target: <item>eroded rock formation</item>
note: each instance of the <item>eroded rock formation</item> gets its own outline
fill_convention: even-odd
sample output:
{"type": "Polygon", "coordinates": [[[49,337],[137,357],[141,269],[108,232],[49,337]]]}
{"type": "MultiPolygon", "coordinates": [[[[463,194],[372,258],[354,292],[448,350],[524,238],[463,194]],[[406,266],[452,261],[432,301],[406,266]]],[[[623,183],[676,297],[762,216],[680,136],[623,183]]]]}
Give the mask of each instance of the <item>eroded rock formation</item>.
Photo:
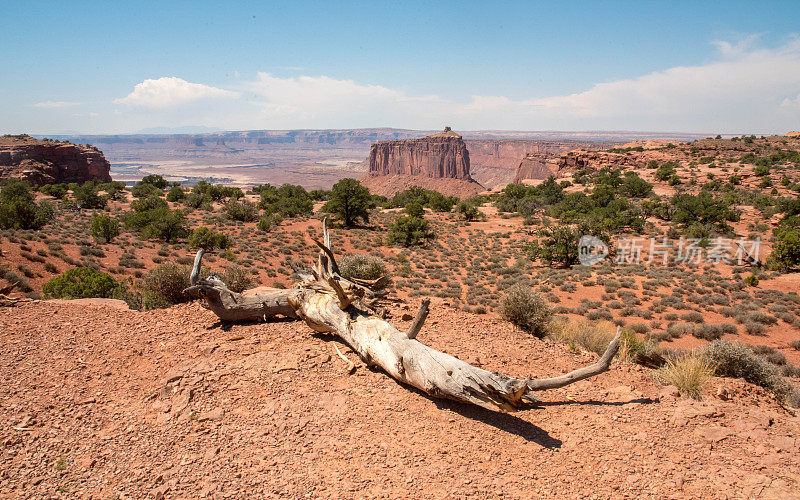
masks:
{"type": "Polygon", "coordinates": [[[368,159],[368,174],[361,180],[373,193],[391,196],[397,192],[414,185],[436,190],[444,194],[462,197],[471,197],[485,189],[470,176],[470,162],[469,153],[461,136],[447,127],[442,132],[421,138],[377,142],[372,145],[368,159]]]}
{"type": "Polygon", "coordinates": [[[418,139],[395,140],[376,143],[372,145],[369,156],[369,166],[368,175],[374,176],[397,175],[395,174],[440,178],[471,180],[469,153],[461,136],[447,127],[443,132],[418,139]]]}
{"type": "Polygon", "coordinates": [[[562,175],[566,175],[584,169],[596,170],[606,166],[618,168],[625,167],[637,168],[646,165],[647,161],[640,155],[620,153],[612,153],[604,151],[596,151],[576,150],[562,154],[558,162],[557,174],[562,175]]]}
{"type": "Polygon", "coordinates": [[[111,182],[110,165],[100,150],[93,146],[37,140],[26,135],[0,137],[0,180],[8,178],[20,178],[26,180],[35,186],[60,182],[83,182],[91,180],[111,182]]]}

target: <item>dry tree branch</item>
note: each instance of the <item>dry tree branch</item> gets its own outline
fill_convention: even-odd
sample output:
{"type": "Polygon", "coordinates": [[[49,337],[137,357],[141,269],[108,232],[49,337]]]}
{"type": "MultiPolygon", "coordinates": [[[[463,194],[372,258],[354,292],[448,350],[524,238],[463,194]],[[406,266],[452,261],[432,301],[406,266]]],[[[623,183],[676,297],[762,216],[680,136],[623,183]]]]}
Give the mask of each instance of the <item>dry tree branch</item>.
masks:
{"type": "Polygon", "coordinates": [[[302,319],[315,331],[337,334],[367,365],[379,367],[398,381],[415,387],[432,396],[470,403],[493,410],[514,411],[535,406],[539,401],[531,392],[562,387],[607,371],[620,346],[620,329],[601,358],[595,364],[555,377],[542,379],[516,378],[478,368],[419,342],[416,338],[428,314],[430,300],[425,298],[408,332],[403,332],[377,316],[370,306],[379,295],[373,290],[375,282],[357,281],[341,277],[330,244],[330,236],[323,220],[323,242],[315,241],[321,250],[312,273],[290,290],[270,290],[239,294],[230,291],[220,279],[215,276],[197,281],[202,257],[202,249],[197,255],[192,271],[193,283],[185,292],[193,297],[203,299],[210,310],[226,321],[257,321],[279,315],[302,319]]]}

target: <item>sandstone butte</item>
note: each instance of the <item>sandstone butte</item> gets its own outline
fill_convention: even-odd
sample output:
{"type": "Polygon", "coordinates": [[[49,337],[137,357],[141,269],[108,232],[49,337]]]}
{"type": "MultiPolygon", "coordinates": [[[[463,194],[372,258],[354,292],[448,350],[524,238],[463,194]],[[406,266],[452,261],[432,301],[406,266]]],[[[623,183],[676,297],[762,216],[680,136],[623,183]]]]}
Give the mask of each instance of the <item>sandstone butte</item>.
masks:
{"type": "Polygon", "coordinates": [[[446,195],[452,195],[467,198],[486,190],[470,176],[469,152],[461,136],[447,127],[442,132],[422,138],[384,141],[372,144],[368,159],[369,166],[368,174],[361,180],[373,193],[390,196],[411,186],[418,186],[439,191],[446,195]]]}
{"type": "Polygon", "coordinates": [[[19,178],[27,181],[36,186],[52,183],[67,182],[83,182],[93,180],[101,182],[111,182],[110,165],[98,148],[88,145],[78,145],[67,142],[42,141],[26,135],[7,135],[0,137],[0,181],[10,178],[19,178]]]}

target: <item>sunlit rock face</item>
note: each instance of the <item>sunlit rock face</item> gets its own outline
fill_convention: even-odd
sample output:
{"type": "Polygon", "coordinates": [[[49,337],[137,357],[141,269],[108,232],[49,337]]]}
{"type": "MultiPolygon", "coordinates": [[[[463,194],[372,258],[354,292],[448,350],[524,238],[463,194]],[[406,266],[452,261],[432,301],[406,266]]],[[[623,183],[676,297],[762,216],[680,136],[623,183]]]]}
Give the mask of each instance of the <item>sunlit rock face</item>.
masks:
{"type": "Polygon", "coordinates": [[[441,178],[471,180],[469,152],[461,136],[447,127],[443,132],[418,139],[395,140],[380,142],[373,144],[369,155],[369,176],[411,175],[433,178],[441,178]]]}
{"type": "Polygon", "coordinates": [[[8,178],[18,178],[26,180],[35,186],[60,182],[83,182],[91,180],[102,182],[111,182],[110,165],[100,150],[93,146],[37,140],[31,137],[24,135],[20,136],[5,136],[0,138],[0,180],[8,178]]]}

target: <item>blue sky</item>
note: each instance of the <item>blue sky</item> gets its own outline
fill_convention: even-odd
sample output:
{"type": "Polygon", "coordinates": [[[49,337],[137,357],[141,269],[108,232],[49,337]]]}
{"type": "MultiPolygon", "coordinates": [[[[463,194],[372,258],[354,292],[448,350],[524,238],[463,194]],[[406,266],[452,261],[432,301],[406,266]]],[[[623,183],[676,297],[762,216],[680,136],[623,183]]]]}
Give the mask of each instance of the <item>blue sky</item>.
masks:
{"type": "Polygon", "coordinates": [[[0,132],[58,133],[62,132],[125,133],[145,128],[196,125],[228,129],[397,127],[429,129],[451,124],[457,129],[573,130],[641,130],[740,133],[771,133],[800,127],[800,3],[796,2],[331,2],[11,2],[3,0],[0,22],[0,132]]]}

